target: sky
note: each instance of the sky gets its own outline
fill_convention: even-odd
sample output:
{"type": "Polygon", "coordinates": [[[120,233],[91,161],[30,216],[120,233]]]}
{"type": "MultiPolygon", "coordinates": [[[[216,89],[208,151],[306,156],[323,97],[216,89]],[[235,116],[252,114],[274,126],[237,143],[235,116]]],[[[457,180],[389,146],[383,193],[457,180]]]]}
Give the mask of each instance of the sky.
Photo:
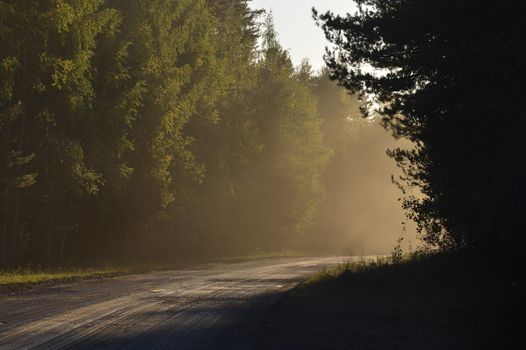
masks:
{"type": "Polygon", "coordinates": [[[279,39],[283,47],[288,50],[295,65],[298,65],[303,58],[308,58],[311,64],[315,70],[319,70],[324,66],[323,57],[326,48],[329,44],[325,37],[321,28],[317,27],[312,17],[311,9],[314,7],[321,13],[325,12],[329,10],[335,13],[344,15],[349,12],[353,12],[355,8],[352,0],[251,0],[251,6],[255,9],[265,9],[273,13],[276,29],[279,35],[279,39]]]}

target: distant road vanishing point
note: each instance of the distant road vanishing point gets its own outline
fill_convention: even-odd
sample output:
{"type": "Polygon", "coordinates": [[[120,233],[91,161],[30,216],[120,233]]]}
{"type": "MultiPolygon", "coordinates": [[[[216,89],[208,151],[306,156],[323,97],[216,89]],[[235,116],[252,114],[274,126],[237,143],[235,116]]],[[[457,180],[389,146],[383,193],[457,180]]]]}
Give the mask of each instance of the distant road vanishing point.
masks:
{"type": "Polygon", "coordinates": [[[37,288],[13,295],[0,296],[0,349],[241,349],[250,348],[255,338],[255,330],[264,320],[272,305],[282,294],[310,275],[344,261],[342,257],[324,257],[320,258],[284,258],[256,260],[234,263],[207,264],[180,270],[125,276],[103,281],[91,281],[37,288]]]}

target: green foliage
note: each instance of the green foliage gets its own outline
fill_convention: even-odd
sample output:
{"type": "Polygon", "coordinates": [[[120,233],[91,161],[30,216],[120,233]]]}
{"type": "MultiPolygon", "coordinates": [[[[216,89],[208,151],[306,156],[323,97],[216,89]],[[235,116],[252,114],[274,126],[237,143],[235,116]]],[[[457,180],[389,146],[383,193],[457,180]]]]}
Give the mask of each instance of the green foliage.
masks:
{"type": "Polygon", "coordinates": [[[9,156],[1,158],[17,167],[6,165],[2,173],[17,172],[18,186],[10,186],[9,181],[3,184],[2,253],[4,261],[20,258],[20,253],[28,248],[24,237],[29,236],[30,243],[47,249],[38,253],[50,257],[53,253],[63,255],[66,232],[73,230],[76,202],[86,195],[95,194],[103,183],[102,175],[85,161],[85,137],[83,124],[89,121],[89,111],[96,95],[91,82],[94,68],[91,63],[98,37],[112,32],[118,17],[116,11],[102,8],[102,1],[79,1],[5,1],[3,7],[9,8],[13,15],[4,18],[3,25],[10,29],[2,32],[2,45],[4,49],[0,58],[9,74],[0,108],[2,116],[7,121],[2,126],[7,144],[2,145],[2,151],[14,155],[17,161],[9,161],[9,156]],[[44,208],[41,215],[31,216],[31,209],[44,208]],[[54,245],[61,248],[52,249],[54,245]]]}
{"type": "Polygon", "coordinates": [[[269,16],[263,35],[257,25],[262,11],[251,11],[246,0],[163,0],[141,1],[117,0],[60,0],[28,1],[0,0],[0,134],[0,263],[4,266],[65,264],[110,259],[182,258],[189,254],[239,254],[292,247],[311,224],[314,214],[325,193],[321,178],[330,154],[323,137],[322,121],[312,87],[312,71],[296,72],[286,51],[279,44],[269,16]],[[256,49],[261,34],[267,44],[261,52],[256,49]]]}

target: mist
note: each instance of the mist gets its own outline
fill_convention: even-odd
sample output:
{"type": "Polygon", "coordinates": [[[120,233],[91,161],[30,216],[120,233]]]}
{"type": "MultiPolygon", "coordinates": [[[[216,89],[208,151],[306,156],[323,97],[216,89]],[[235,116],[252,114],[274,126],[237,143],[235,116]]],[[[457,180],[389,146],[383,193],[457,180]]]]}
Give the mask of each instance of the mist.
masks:
{"type": "Polygon", "coordinates": [[[415,240],[416,233],[414,223],[406,218],[406,214],[402,207],[402,191],[392,183],[392,177],[397,178],[401,173],[394,160],[386,154],[386,150],[402,147],[409,147],[409,142],[395,139],[375,120],[362,120],[357,114],[347,122],[351,125],[350,145],[345,152],[336,156],[332,161],[325,177],[327,196],[321,208],[317,230],[322,231],[313,241],[315,246],[334,253],[343,253],[351,255],[364,254],[386,254],[390,253],[400,237],[404,238],[402,247],[407,250],[413,249],[417,244],[415,240]]]}

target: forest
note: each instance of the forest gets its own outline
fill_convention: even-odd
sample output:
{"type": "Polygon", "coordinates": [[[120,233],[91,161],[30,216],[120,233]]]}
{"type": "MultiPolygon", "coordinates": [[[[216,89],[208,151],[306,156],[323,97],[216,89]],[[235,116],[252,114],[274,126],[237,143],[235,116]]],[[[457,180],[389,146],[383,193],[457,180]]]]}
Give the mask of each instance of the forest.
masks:
{"type": "Polygon", "coordinates": [[[448,2],[455,10],[434,1],[357,1],[358,12],[344,16],[313,11],[313,16],[332,45],[327,49],[325,70],[314,71],[307,60],[295,67],[288,51],[281,46],[271,14],[252,9],[248,0],[163,0],[141,1],[111,0],[1,0],[0,13],[0,266],[88,264],[92,262],[232,256],[289,249],[319,253],[363,250],[363,238],[376,231],[390,231],[389,245],[414,222],[423,244],[433,250],[466,250],[519,257],[524,223],[524,107],[524,22],[521,1],[508,0],[493,6],[475,6],[473,1],[448,2]],[[367,185],[372,177],[389,172],[400,193],[382,185],[367,185]],[[388,153],[399,169],[383,161],[372,167],[373,152],[388,153]],[[382,212],[400,197],[406,214],[382,212]],[[350,230],[362,238],[343,241],[350,230]],[[445,27],[441,21],[447,16],[452,21],[445,27]],[[379,131],[378,119],[388,132],[379,131]],[[374,200],[374,210],[365,207],[374,200]]]}
{"type": "Polygon", "coordinates": [[[183,0],[177,1],[75,0],[4,1],[0,1],[0,194],[0,263],[2,267],[82,264],[95,262],[232,256],[264,251],[331,249],[343,228],[328,220],[340,196],[343,168],[375,139],[388,139],[372,121],[359,118],[360,99],[330,81],[328,69],[315,73],[307,61],[294,68],[288,52],[280,46],[271,15],[251,8],[246,0],[183,0]]]}

